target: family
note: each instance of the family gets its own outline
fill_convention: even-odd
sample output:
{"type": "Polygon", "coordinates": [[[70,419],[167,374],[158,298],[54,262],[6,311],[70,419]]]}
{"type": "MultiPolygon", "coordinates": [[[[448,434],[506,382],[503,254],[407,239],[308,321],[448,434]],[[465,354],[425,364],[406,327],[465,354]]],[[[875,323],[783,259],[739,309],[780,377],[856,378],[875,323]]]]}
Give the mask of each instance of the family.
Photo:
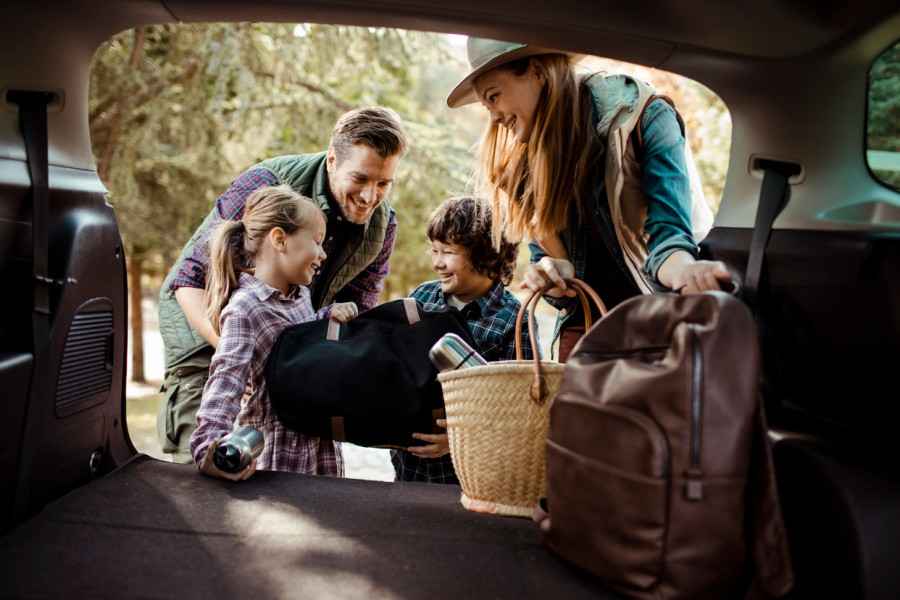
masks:
{"type": "MultiPolygon", "coordinates": [[[[520,240],[527,240],[531,258],[522,287],[545,292],[545,298],[558,309],[559,360],[564,361],[583,332],[581,309],[563,280],[578,276],[597,290],[610,308],[631,297],[665,291],[687,294],[726,287],[732,278],[722,263],[698,259],[697,240],[710,216],[690,177],[683,122],[671,102],[642,82],[627,76],[577,73],[572,55],[527,45],[469,37],[467,49],[471,70],[447,97],[450,108],[479,102],[491,116],[480,145],[476,175],[477,197],[453,197],[439,205],[427,227],[432,267],[438,279],[420,285],[410,293],[428,309],[459,309],[481,354],[489,361],[513,358],[519,302],[508,290],[520,240]]],[[[244,480],[257,469],[343,476],[340,443],[306,436],[281,426],[269,404],[262,370],[278,334],[289,325],[315,319],[349,321],[378,302],[398,231],[398,219],[388,199],[398,165],[409,143],[398,114],[386,108],[370,107],[350,111],[337,120],[327,149],[319,153],[276,157],[259,163],[237,177],[192,236],[164,282],[160,296],[160,327],[166,350],[165,398],[157,422],[163,449],[177,462],[194,462],[205,475],[244,480]],[[210,459],[218,441],[237,424],[253,426],[265,435],[264,452],[240,474],[219,471],[210,459]]],[[[424,444],[391,452],[397,480],[457,483],[445,434],[414,434],[424,444]]]]}

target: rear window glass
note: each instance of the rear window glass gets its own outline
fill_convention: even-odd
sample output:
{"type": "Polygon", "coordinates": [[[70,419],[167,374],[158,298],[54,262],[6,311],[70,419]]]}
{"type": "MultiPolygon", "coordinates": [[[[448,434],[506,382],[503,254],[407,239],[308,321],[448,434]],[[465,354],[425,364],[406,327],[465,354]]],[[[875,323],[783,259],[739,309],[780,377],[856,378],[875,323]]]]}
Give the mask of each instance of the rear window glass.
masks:
{"type": "Polygon", "coordinates": [[[881,54],[874,62],[869,74],[867,143],[867,160],[869,167],[878,179],[892,188],[900,190],[900,41],[881,54]]]}

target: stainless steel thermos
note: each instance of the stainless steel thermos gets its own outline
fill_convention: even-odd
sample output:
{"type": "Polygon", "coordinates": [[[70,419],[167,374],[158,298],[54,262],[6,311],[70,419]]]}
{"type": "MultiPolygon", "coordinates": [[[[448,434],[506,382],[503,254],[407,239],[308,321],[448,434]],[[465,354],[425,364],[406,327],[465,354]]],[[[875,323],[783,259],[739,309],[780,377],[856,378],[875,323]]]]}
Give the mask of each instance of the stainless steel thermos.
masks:
{"type": "Polygon", "coordinates": [[[216,467],[222,471],[229,473],[239,473],[248,466],[253,459],[259,456],[264,446],[264,436],[260,431],[252,427],[244,426],[224,437],[219,443],[213,455],[213,461],[216,467]]]}
{"type": "Polygon", "coordinates": [[[441,337],[432,347],[429,352],[429,357],[431,361],[439,371],[453,370],[488,364],[483,357],[456,334],[448,333],[441,337]]]}

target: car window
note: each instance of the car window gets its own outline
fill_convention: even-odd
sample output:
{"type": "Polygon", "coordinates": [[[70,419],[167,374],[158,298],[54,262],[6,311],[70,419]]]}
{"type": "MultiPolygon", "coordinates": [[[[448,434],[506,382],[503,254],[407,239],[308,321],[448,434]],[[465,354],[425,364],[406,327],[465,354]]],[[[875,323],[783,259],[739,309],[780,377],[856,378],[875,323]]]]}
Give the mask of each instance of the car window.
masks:
{"type": "Polygon", "coordinates": [[[868,98],[867,153],[867,162],[874,175],[882,182],[900,191],[900,42],[897,42],[876,58],[869,73],[868,98]]]}

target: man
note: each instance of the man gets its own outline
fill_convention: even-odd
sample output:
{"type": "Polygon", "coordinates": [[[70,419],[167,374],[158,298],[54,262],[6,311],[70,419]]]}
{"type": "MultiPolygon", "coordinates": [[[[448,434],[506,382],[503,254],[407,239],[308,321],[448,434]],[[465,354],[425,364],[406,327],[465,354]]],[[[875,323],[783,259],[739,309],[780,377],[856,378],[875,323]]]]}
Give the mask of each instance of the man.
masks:
{"type": "Polygon", "coordinates": [[[389,109],[370,107],[351,111],[341,116],[334,128],[327,152],[312,154],[279,156],[262,162],[241,174],[217,200],[212,210],[190,239],[162,285],[159,306],[159,324],[165,347],[166,374],[163,387],[164,399],[158,416],[157,429],[163,452],[172,454],[175,462],[190,462],[189,440],[196,425],[195,418],[209,370],[210,360],[219,340],[207,317],[204,293],[208,260],[208,240],[211,233],[222,221],[240,219],[248,196],[259,187],[286,184],[311,199],[326,213],[328,223],[323,247],[327,257],[311,286],[312,301],[315,309],[336,302],[355,302],[360,312],[373,307],[382,289],[395,239],[397,223],[394,211],[385,201],[392,185],[397,165],[408,144],[399,116],[389,109]]]}

